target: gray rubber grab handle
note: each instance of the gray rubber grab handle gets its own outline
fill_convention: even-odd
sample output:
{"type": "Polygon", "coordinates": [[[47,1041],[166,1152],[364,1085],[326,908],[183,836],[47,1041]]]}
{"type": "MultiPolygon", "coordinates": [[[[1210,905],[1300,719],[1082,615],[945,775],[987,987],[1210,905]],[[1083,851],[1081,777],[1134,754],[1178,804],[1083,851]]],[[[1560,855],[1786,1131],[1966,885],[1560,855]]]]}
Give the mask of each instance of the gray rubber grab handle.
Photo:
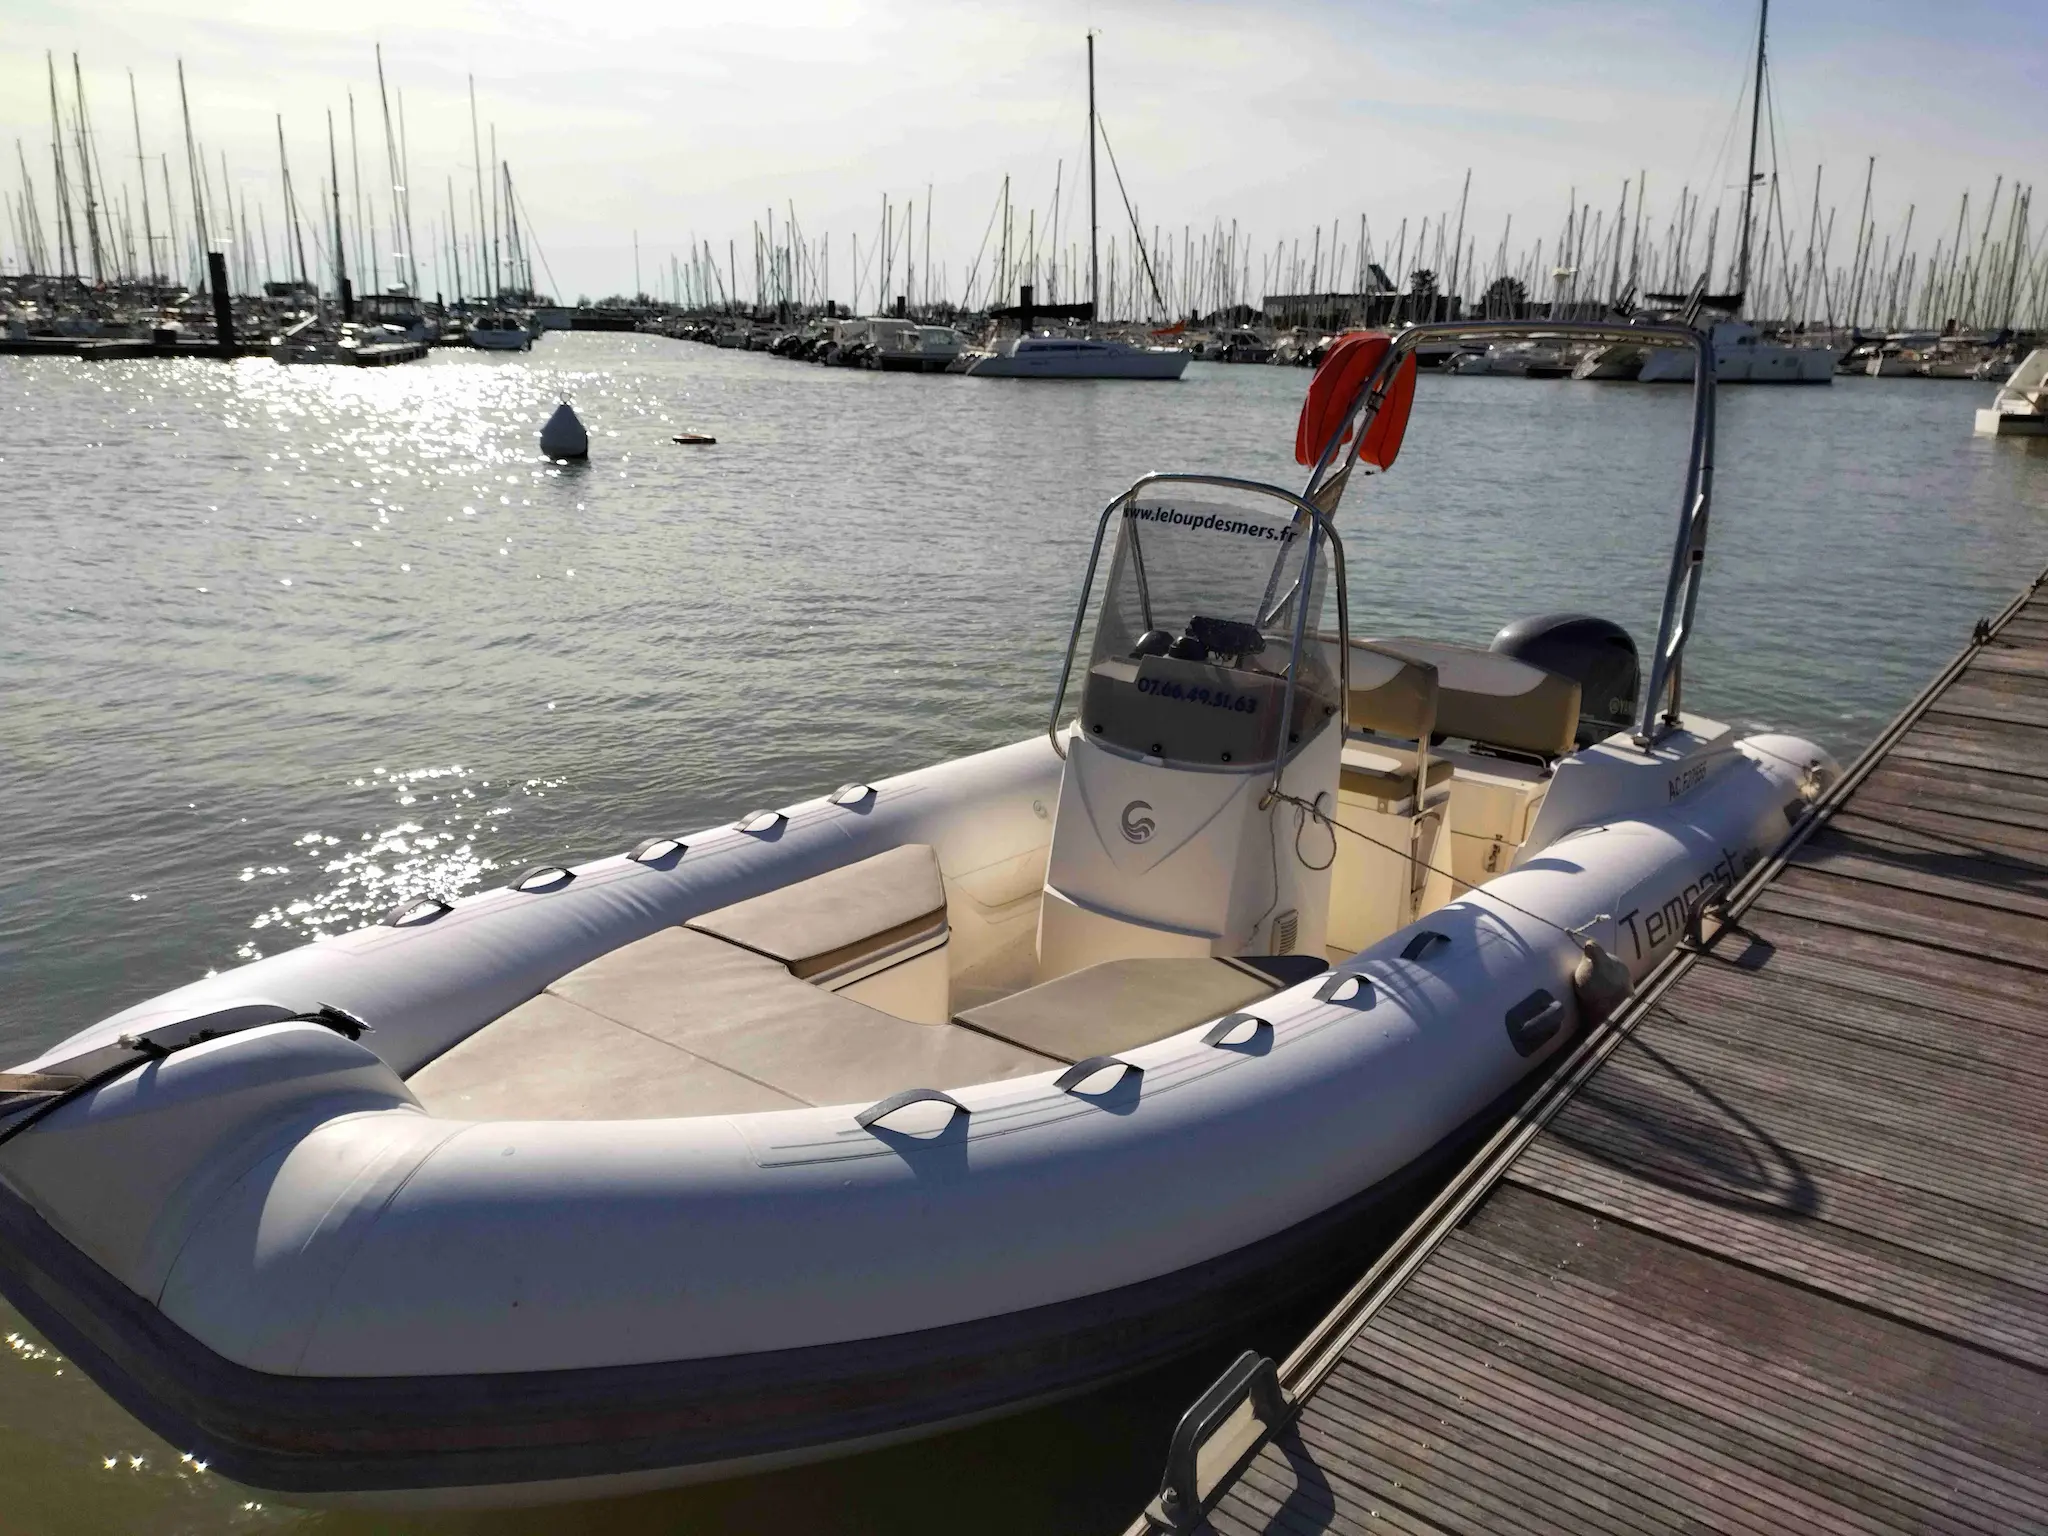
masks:
{"type": "Polygon", "coordinates": [[[1097,1055],[1073,1064],[1055,1080],[1055,1088],[1070,1093],[1077,1091],[1079,1084],[1097,1073],[1112,1067],[1121,1068],[1125,1073],[1142,1076],[1144,1069],[1112,1055],[1097,1055]]]}
{"type": "Polygon", "coordinates": [[[1247,1024],[1253,1025],[1253,1033],[1244,1043],[1257,1039],[1260,1030],[1271,1032],[1273,1027],[1269,1020],[1251,1014],[1239,1012],[1224,1016],[1203,1035],[1203,1043],[1213,1046],[1222,1046],[1233,1032],[1247,1024]]]}
{"type": "Polygon", "coordinates": [[[395,927],[418,926],[435,920],[452,910],[452,903],[436,895],[421,893],[405,899],[393,906],[380,921],[383,925],[395,927]]]}
{"type": "Polygon", "coordinates": [[[687,851],[688,845],[681,835],[657,835],[642,840],[628,852],[627,857],[634,862],[646,864],[673,856],[679,858],[687,851]]]}
{"type": "Polygon", "coordinates": [[[939,1102],[950,1106],[961,1116],[969,1115],[972,1111],[944,1091],[927,1088],[912,1088],[896,1092],[855,1115],[856,1124],[863,1129],[867,1129],[894,1112],[911,1104],[921,1102],[939,1102]]]}

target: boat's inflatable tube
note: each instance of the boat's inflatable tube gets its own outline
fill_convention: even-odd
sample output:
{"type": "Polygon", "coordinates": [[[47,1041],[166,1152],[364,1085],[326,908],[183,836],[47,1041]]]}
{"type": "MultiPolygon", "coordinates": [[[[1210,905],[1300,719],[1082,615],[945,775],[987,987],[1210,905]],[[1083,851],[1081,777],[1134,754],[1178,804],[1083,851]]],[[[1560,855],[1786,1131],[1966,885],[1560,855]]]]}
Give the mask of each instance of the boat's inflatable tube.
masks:
{"type": "Polygon", "coordinates": [[[271,1022],[181,1051],[66,1105],[0,1151],[0,1286],[151,1427],[240,1479],[304,1497],[468,1502],[684,1480],[875,1443],[1071,1390],[1213,1336],[1331,1240],[1335,1222],[1395,1183],[1515,1088],[1571,1034],[1581,929],[1643,976],[1677,942],[1686,908],[1777,845],[1804,803],[1817,750],[1786,738],[1753,738],[1653,809],[1564,835],[1514,871],[1226,1027],[1203,1026],[1135,1050],[1078,1084],[1046,1074],[954,1090],[944,1123],[861,1123],[862,1104],[680,1120],[463,1123],[426,1114],[402,1077],[574,967],[683,918],[910,841],[935,847],[967,942],[1002,944],[1004,913],[1036,902],[1058,763],[1042,739],[685,840],[688,850],[608,860],[468,900],[432,919],[364,931],[196,984],[90,1030],[30,1065],[51,1067],[118,1038],[255,1006],[346,1009],[372,1026],[358,1043],[314,1022],[271,1022]]]}

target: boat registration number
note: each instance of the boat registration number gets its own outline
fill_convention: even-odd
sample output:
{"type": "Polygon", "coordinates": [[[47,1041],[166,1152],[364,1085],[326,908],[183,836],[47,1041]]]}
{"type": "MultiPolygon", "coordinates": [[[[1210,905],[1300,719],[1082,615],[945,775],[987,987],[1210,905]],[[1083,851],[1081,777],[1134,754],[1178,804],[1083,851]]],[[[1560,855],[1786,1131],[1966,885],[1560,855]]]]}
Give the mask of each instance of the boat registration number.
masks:
{"type": "Polygon", "coordinates": [[[1183,684],[1168,679],[1154,678],[1140,678],[1136,685],[1139,692],[1170,700],[1208,706],[1245,714],[1255,713],[1259,704],[1257,696],[1235,694],[1226,690],[1183,684]]]}

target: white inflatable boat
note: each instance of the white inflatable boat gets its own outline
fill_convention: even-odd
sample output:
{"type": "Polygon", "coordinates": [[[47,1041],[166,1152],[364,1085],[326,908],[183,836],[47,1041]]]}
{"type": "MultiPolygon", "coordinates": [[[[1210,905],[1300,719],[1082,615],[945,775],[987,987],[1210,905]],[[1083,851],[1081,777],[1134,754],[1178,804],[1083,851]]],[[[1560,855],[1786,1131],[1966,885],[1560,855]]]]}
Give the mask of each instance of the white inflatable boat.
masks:
{"type": "MultiPolygon", "coordinates": [[[[1048,735],[609,857],[451,902],[423,896],[374,927],[210,977],[114,1016],[0,1078],[0,1286],[29,1319],[150,1428],[234,1478],[300,1501],[462,1506],[596,1495],[839,1454],[1051,1400],[1227,1334],[1355,1247],[1362,1213],[1463,1147],[1569,1037],[1669,952],[1704,897],[1775,846],[1834,769],[1817,747],[1680,714],[1679,668],[1704,554],[1713,426],[1712,361],[1703,354],[1678,546],[1647,679],[1618,628],[1585,618],[1512,626],[1492,649],[1351,634],[1335,508],[1354,464],[1392,463],[1422,341],[1512,338],[1514,327],[1466,326],[1347,341],[1316,376],[1299,453],[1316,464],[1305,493],[1213,476],[1150,475],[1103,511],[1048,735]]],[[[1694,333],[1630,327],[1619,340],[1699,348],[1694,333]]]]}

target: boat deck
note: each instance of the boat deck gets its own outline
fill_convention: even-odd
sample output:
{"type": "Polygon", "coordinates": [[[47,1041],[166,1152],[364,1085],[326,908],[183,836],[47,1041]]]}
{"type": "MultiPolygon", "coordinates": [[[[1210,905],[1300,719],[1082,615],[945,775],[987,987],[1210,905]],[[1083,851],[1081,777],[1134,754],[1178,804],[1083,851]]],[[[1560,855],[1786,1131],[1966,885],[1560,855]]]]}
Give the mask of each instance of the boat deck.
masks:
{"type": "Polygon", "coordinates": [[[1778,853],[1743,882],[1701,952],[1675,956],[1615,1020],[1586,1036],[1550,1081],[1279,1370],[1299,1410],[1220,1490],[1208,1519],[1218,1533],[2048,1531],[2048,592],[2037,579],[1879,738],[1778,853]]]}

